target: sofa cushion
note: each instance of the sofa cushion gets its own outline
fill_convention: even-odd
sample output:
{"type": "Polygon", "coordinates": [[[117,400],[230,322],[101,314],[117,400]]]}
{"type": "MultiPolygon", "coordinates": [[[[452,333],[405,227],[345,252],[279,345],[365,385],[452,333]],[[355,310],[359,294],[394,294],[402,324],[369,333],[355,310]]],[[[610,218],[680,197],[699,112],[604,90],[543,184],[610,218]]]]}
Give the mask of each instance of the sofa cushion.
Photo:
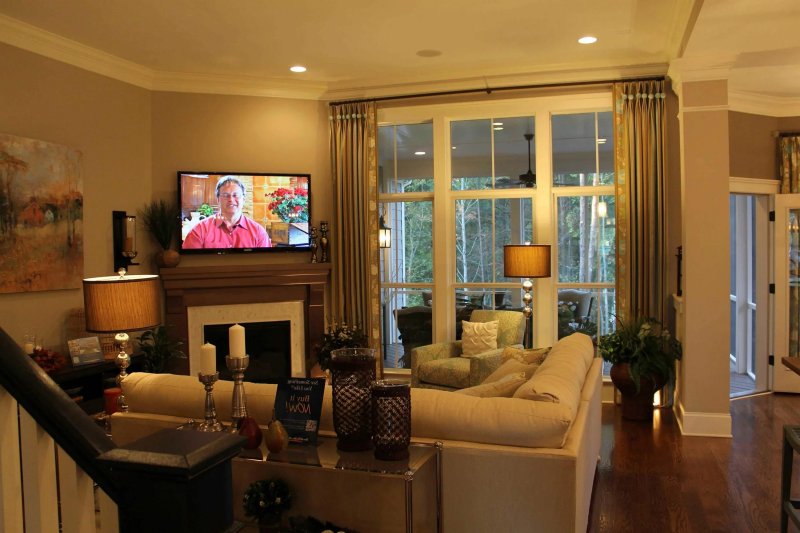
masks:
{"type": "Polygon", "coordinates": [[[525,401],[513,398],[484,398],[433,389],[411,388],[412,410],[412,433],[413,437],[515,446],[561,448],[574,418],[566,406],[554,403],[525,401]]]}
{"type": "Polygon", "coordinates": [[[497,339],[499,320],[484,322],[474,322],[462,321],[462,357],[468,357],[497,348],[497,339]]]}
{"type": "Polygon", "coordinates": [[[529,364],[532,363],[541,364],[544,360],[551,349],[550,347],[531,349],[525,349],[513,346],[505,348],[502,354],[503,361],[514,359],[521,362],[529,364]]]}
{"type": "Polygon", "coordinates": [[[484,379],[483,383],[492,383],[501,379],[510,374],[514,374],[523,373],[527,379],[530,379],[538,368],[539,364],[528,364],[512,359],[504,362],[497,369],[484,379]]]}
{"type": "Polygon", "coordinates": [[[568,407],[573,415],[577,412],[581,397],[581,393],[588,368],[594,356],[594,347],[590,338],[583,334],[575,333],[558,341],[554,346],[542,364],[529,381],[519,387],[513,397],[546,402],[560,403],[568,407]]]}
{"type": "Polygon", "coordinates": [[[418,378],[420,382],[429,383],[455,388],[464,388],[469,387],[470,362],[468,358],[455,357],[450,358],[438,359],[424,362],[418,366],[417,371],[418,378]]]}
{"type": "Polygon", "coordinates": [[[454,393],[482,397],[512,397],[517,388],[526,382],[528,378],[524,372],[509,373],[496,381],[487,382],[471,387],[454,391],[454,393]]]}

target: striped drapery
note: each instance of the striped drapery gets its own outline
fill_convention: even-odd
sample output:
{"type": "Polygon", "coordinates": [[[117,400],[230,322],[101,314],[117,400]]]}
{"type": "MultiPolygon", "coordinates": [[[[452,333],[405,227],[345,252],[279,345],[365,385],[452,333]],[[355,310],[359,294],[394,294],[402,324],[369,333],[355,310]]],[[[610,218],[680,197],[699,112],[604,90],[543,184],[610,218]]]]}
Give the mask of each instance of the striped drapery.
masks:
{"type": "Polygon", "coordinates": [[[780,185],[780,194],[800,192],[800,135],[789,135],[779,137],[778,146],[779,168],[781,184],[780,185]]]}
{"type": "Polygon", "coordinates": [[[665,182],[666,173],[665,152],[665,92],[663,80],[616,82],[613,88],[614,108],[617,233],[617,315],[624,320],[640,316],[653,317],[663,322],[666,315],[666,276],[667,272],[665,182]]]}
{"type": "Polygon", "coordinates": [[[376,147],[377,135],[376,106],[373,101],[332,105],[329,113],[331,165],[334,194],[334,219],[331,248],[332,270],[331,313],[336,321],[360,327],[370,339],[371,347],[380,347],[380,327],[377,192],[377,158],[376,147]]]}
{"type": "MultiPolygon", "coordinates": [[[[779,173],[781,182],[780,187],[780,194],[800,193],[800,135],[781,135],[778,140],[779,173]]],[[[789,343],[788,356],[793,357],[800,357],[800,319],[800,288],[790,283],[789,290],[789,343]]],[[[799,230],[792,226],[789,230],[796,234],[799,230]]],[[[798,276],[797,272],[790,272],[789,276],[798,276]]],[[[796,268],[793,264],[790,268],[796,268]]]]}

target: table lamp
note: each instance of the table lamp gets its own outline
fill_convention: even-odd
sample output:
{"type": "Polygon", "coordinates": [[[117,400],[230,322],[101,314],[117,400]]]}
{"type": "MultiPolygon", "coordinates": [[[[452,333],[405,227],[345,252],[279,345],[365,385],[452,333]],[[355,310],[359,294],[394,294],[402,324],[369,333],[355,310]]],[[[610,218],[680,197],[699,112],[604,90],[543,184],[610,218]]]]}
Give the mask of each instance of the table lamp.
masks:
{"type": "MultiPolygon", "coordinates": [[[[125,269],[120,269],[119,275],[83,279],[86,331],[96,333],[116,333],[115,339],[120,350],[116,358],[116,364],[121,369],[116,381],[118,387],[127,375],[127,368],[131,362],[126,350],[129,337],[126,331],[152,329],[161,323],[161,309],[160,288],[157,275],[126,275],[125,269]]],[[[124,396],[121,394],[118,399],[120,410],[128,411],[124,396]]]]}
{"type": "Polygon", "coordinates": [[[526,317],[526,325],[525,348],[531,348],[533,336],[532,329],[532,296],[531,292],[533,285],[531,278],[538,278],[551,277],[551,245],[540,245],[524,244],[522,245],[504,245],[504,276],[511,278],[526,278],[522,285],[525,292],[523,300],[525,306],[523,311],[526,317]]]}

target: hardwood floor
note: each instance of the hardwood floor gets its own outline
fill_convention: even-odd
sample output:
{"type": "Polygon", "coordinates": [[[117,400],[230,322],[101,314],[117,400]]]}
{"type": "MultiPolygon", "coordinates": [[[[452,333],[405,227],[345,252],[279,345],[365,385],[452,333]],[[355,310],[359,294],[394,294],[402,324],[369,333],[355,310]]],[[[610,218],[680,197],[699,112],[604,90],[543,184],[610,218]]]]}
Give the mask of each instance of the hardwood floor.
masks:
{"type": "MultiPolygon", "coordinates": [[[[592,533],[659,532],[777,532],[780,524],[780,477],[783,424],[800,424],[800,395],[767,394],[731,400],[733,438],[682,437],[671,409],[658,409],[652,423],[622,420],[621,409],[610,404],[603,404],[601,454],[592,501],[588,531],[592,533]]],[[[793,498],[800,498],[800,454],[795,454],[793,498]]],[[[790,525],[789,532],[798,532],[790,525]]]]}

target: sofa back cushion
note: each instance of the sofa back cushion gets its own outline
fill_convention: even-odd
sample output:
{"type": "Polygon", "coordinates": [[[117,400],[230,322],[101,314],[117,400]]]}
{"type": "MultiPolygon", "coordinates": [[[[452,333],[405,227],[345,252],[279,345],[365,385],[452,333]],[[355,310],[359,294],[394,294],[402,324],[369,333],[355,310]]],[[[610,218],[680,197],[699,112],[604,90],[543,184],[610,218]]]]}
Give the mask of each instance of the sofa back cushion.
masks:
{"type": "Polygon", "coordinates": [[[594,356],[594,347],[590,337],[580,333],[575,333],[559,340],[553,347],[541,365],[528,382],[519,387],[513,397],[543,402],[559,403],[567,407],[574,416],[577,412],[581,399],[581,393],[587,372],[594,356]]]}
{"type": "Polygon", "coordinates": [[[528,378],[524,372],[517,372],[515,373],[510,373],[496,380],[489,382],[485,381],[481,384],[475,386],[457,390],[453,393],[481,397],[512,397],[517,388],[526,382],[528,378]]]}

